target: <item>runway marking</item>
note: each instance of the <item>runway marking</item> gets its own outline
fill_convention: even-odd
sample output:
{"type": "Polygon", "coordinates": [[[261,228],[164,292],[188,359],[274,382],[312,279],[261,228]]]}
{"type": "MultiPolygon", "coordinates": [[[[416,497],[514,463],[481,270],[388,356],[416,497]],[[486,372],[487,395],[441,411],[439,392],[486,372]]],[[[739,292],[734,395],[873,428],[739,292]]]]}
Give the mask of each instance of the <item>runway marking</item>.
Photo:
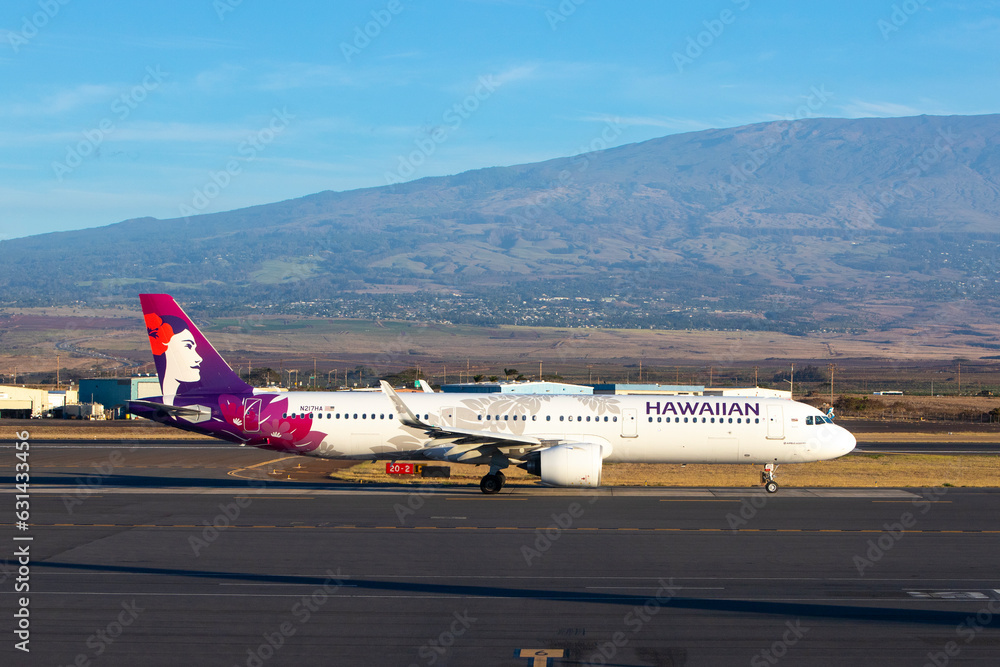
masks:
{"type": "MultiPolygon", "coordinates": [[[[602,532],[652,532],[661,531],[684,532],[709,532],[768,533],[786,532],[793,533],[880,533],[885,531],[874,529],[773,528],[746,528],[738,529],[701,527],[701,528],[666,527],[640,528],[636,527],[572,527],[563,530],[567,532],[597,531],[602,532]]],[[[342,529],[357,530],[496,530],[531,531],[544,530],[552,526],[427,526],[304,525],[244,524],[231,524],[230,528],[245,529],[317,529],[338,530],[342,529]]],[[[32,523],[33,528],[64,527],[82,528],[103,527],[130,528],[199,528],[203,526],[191,524],[142,524],[54,523],[50,524],[32,523]]],[[[931,529],[913,530],[907,529],[906,534],[980,534],[987,535],[1000,534],[1000,530],[967,529],[963,530],[945,529],[931,529]]],[[[0,524],[5,527],[13,527],[15,524],[0,524]]]]}
{"type": "Polygon", "coordinates": [[[227,472],[227,475],[243,479],[252,479],[250,478],[242,477],[236,473],[253,469],[262,466],[279,462],[285,460],[294,459],[298,459],[300,455],[292,455],[273,459],[252,465],[239,468],[227,472]]]}
{"type": "MultiPolygon", "coordinates": [[[[630,589],[649,590],[659,590],[659,587],[652,585],[646,586],[586,586],[585,589],[590,589],[599,590],[603,589],[614,590],[630,589]]],[[[698,587],[676,586],[672,586],[670,590],[725,590],[725,587],[698,587]]]]}
{"type": "MultiPolygon", "coordinates": [[[[900,503],[911,504],[914,502],[911,500],[872,500],[871,503],[900,503]]],[[[952,503],[954,501],[948,500],[934,500],[934,504],[948,503],[952,503]]]]}
{"type": "MultiPolygon", "coordinates": [[[[443,498],[446,500],[476,500],[481,498],[482,496],[478,494],[474,495],[468,496],[451,496],[443,498]]],[[[493,501],[499,498],[502,498],[507,501],[524,501],[528,499],[524,498],[519,498],[511,497],[508,495],[501,495],[493,497],[493,501]]]]}
{"type": "Polygon", "coordinates": [[[560,658],[564,656],[564,649],[519,649],[517,656],[522,659],[527,659],[531,661],[531,667],[547,667],[552,664],[552,658],[560,658]]]}

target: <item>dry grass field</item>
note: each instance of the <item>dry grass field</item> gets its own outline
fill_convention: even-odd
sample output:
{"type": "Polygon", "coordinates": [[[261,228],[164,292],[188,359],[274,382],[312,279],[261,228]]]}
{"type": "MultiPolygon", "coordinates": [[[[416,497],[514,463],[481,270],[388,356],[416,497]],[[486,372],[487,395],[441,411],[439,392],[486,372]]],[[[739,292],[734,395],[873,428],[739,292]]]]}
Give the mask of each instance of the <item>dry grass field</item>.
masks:
{"type": "MultiPolygon", "coordinates": [[[[876,390],[917,372],[924,394],[934,381],[937,393],[957,393],[956,365],[964,360],[967,391],[986,382],[1000,383],[1000,361],[989,360],[997,351],[984,346],[984,339],[938,323],[923,328],[859,333],[816,333],[800,337],[772,332],[625,330],[528,327],[478,327],[433,323],[318,319],[287,316],[254,316],[201,323],[206,334],[234,367],[299,369],[307,375],[315,364],[322,374],[366,365],[381,374],[417,366],[434,382],[457,381],[460,373],[500,374],[501,369],[512,367],[529,376],[537,376],[540,362],[545,375],[558,374],[575,380],[632,381],[650,381],[706,384],[711,377],[719,384],[752,384],[755,364],[761,367],[761,380],[791,364],[838,365],[837,376],[876,390]],[[947,368],[928,375],[922,369],[934,365],[947,368]]],[[[153,369],[139,311],[58,308],[6,309],[0,319],[0,375],[9,377],[16,366],[19,372],[54,372],[57,354],[61,367],[105,373],[127,373],[122,364],[96,355],[133,358],[144,373],[153,369]]],[[[822,391],[824,387],[815,383],[800,389],[822,391]]]]}

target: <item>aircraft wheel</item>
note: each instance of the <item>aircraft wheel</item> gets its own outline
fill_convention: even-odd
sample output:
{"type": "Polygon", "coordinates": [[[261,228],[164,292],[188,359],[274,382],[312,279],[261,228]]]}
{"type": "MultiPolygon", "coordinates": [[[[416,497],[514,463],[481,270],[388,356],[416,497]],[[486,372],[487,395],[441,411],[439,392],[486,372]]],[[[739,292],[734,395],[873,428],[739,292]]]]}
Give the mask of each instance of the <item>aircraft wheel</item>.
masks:
{"type": "Polygon", "coordinates": [[[765,489],[767,492],[772,494],[778,492],[778,485],[774,480],[768,481],[765,485],[765,489]]]}
{"type": "Polygon", "coordinates": [[[502,489],[503,483],[502,478],[497,475],[491,474],[487,474],[481,479],[480,486],[482,492],[489,495],[498,493],[502,489]]]}

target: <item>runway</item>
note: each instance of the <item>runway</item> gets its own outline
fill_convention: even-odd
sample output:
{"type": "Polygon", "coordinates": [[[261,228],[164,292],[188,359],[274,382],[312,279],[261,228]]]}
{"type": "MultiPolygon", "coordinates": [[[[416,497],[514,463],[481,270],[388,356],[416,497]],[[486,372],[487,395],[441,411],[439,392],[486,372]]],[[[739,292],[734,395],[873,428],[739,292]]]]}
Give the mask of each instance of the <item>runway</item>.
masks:
{"type": "MultiPolygon", "coordinates": [[[[843,665],[995,664],[1000,651],[999,489],[816,489],[768,496],[759,489],[656,489],[581,491],[531,488],[489,497],[473,489],[422,490],[403,486],[365,488],[235,477],[233,470],[258,470],[275,454],[217,445],[179,445],[130,453],[107,445],[85,450],[38,448],[31,495],[30,545],[31,655],[15,651],[10,637],[0,649],[4,664],[372,665],[843,665]]],[[[4,614],[15,608],[13,547],[8,547],[2,571],[4,614]]]]}
{"type": "Polygon", "coordinates": [[[857,446],[853,453],[892,453],[915,454],[957,455],[965,455],[1000,454],[1000,444],[985,442],[870,442],[859,438],[857,446]]]}

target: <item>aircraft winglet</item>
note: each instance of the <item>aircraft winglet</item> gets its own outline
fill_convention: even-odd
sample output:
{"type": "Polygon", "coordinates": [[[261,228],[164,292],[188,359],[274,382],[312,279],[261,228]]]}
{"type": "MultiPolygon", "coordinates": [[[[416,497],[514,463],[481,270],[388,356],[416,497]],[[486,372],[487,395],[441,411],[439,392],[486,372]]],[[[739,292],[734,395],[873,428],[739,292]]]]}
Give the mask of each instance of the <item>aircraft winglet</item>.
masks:
{"type": "Polygon", "coordinates": [[[423,428],[434,428],[425,423],[414,414],[388,382],[381,380],[380,384],[383,391],[390,399],[396,408],[400,421],[409,426],[413,426],[423,428]]]}

